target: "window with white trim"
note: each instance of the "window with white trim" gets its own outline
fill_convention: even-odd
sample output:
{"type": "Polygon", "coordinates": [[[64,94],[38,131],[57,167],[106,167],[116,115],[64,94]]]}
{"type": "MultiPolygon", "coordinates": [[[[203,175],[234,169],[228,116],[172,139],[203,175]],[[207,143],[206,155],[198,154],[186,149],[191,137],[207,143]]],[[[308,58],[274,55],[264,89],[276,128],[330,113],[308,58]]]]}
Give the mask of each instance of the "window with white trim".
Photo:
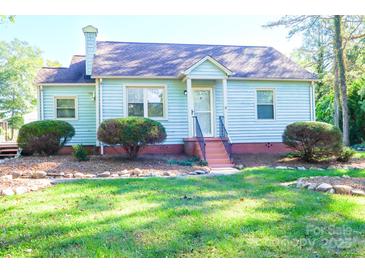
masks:
{"type": "Polygon", "coordinates": [[[164,87],[126,87],[127,97],[127,110],[128,116],[135,116],[153,118],[166,118],[166,91],[164,87]]]}
{"type": "Polygon", "coordinates": [[[257,90],[256,92],[257,106],[257,119],[274,119],[274,94],[273,90],[257,90]]]}
{"type": "Polygon", "coordinates": [[[55,97],[55,118],[58,119],[77,119],[77,101],[76,97],[72,96],[73,97],[55,97]]]}

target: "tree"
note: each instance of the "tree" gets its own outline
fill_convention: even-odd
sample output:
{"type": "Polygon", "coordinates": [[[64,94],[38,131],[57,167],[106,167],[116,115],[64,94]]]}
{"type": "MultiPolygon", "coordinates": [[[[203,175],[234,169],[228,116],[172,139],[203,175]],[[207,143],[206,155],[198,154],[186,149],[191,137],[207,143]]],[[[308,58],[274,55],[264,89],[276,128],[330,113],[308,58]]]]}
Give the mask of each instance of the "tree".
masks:
{"type": "Polygon", "coordinates": [[[21,127],[24,123],[24,118],[23,116],[19,114],[15,114],[15,115],[9,118],[8,121],[8,126],[10,127],[11,131],[10,139],[13,140],[14,138],[14,131],[20,129],[21,127]]]}
{"type": "Polygon", "coordinates": [[[47,59],[46,62],[46,66],[49,67],[62,67],[62,64],[58,61],[57,60],[53,60],[47,59]]]}
{"type": "Polygon", "coordinates": [[[8,16],[4,15],[0,15],[0,24],[4,23],[8,21],[12,23],[16,22],[15,21],[15,17],[14,15],[8,16]]]}
{"type": "Polygon", "coordinates": [[[8,43],[6,42],[0,42],[0,118],[8,120],[11,122],[9,125],[13,132],[19,125],[20,117],[22,117],[33,110],[36,103],[34,80],[37,72],[41,67],[43,62],[41,57],[41,53],[39,49],[31,46],[25,42],[16,39],[8,43]]]}
{"type": "Polygon", "coordinates": [[[340,117],[339,104],[341,100],[342,112],[342,118],[343,140],[347,146],[349,143],[349,126],[347,94],[347,76],[351,73],[352,81],[364,73],[364,59],[365,61],[363,46],[356,42],[365,37],[365,16],[342,16],[338,15],[332,16],[302,16],[285,16],[274,22],[267,24],[265,27],[284,26],[289,29],[288,35],[291,37],[298,33],[303,34],[304,46],[295,54],[309,63],[313,71],[317,73],[319,80],[316,85],[316,108],[324,112],[317,116],[321,120],[328,121],[328,100],[333,93],[332,99],[333,103],[331,114],[334,125],[338,125],[340,117]],[[350,65],[351,69],[346,68],[347,49],[349,49],[351,61],[350,65]]]}
{"type": "Polygon", "coordinates": [[[342,114],[342,119],[343,141],[345,145],[350,145],[349,134],[349,117],[348,110],[347,87],[346,79],[345,62],[343,43],[343,39],[344,41],[343,35],[342,16],[338,15],[334,16],[335,40],[335,44],[336,62],[338,70],[338,76],[340,87],[341,92],[342,114]]]}

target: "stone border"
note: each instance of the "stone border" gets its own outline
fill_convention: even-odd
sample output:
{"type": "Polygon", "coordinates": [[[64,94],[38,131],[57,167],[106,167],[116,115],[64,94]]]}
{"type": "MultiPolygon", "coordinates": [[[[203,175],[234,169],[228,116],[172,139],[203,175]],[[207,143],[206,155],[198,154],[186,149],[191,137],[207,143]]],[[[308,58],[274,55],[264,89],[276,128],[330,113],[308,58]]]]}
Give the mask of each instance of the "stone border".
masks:
{"type": "MultiPolygon", "coordinates": [[[[323,183],[309,182],[305,180],[312,179],[321,178],[325,177],[329,178],[332,177],[336,177],[334,176],[312,176],[310,177],[306,177],[300,178],[295,181],[291,182],[282,183],[279,185],[286,186],[295,186],[298,188],[303,189],[307,189],[313,191],[329,193],[334,194],[351,195],[356,196],[361,196],[365,197],[365,191],[361,189],[355,188],[349,185],[345,184],[338,183],[336,184],[332,184],[321,182],[323,183]]],[[[346,176],[348,175],[344,175],[341,177],[350,179],[352,177],[346,176]]]]}
{"type": "Polygon", "coordinates": [[[210,168],[202,166],[203,167],[197,167],[195,170],[185,174],[176,174],[170,171],[146,172],[138,168],[130,170],[124,170],[118,173],[112,173],[108,171],[96,174],[85,174],[80,172],[68,173],[61,172],[57,173],[52,172],[38,171],[33,172],[29,171],[25,172],[14,172],[9,175],[4,175],[0,177],[0,185],[2,181],[9,184],[14,183],[14,186],[10,186],[0,191],[0,196],[10,196],[16,194],[22,194],[44,188],[59,183],[69,182],[84,179],[115,179],[138,178],[149,178],[153,177],[160,178],[178,177],[204,175],[210,175],[210,168]]]}

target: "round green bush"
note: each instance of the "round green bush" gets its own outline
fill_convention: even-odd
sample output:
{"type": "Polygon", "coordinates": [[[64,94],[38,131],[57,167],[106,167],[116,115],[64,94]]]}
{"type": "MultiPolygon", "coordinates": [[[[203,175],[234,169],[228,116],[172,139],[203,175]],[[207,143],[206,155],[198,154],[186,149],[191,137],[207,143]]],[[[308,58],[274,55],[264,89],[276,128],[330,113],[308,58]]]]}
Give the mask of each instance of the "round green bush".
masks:
{"type": "Polygon", "coordinates": [[[166,130],[160,122],[146,118],[138,117],[128,117],[126,118],[119,118],[106,120],[101,123],[97,132],[98,140],[109,145],[121,145],[126,151],[130,159],[135,159],[138,155],[139,152],[145,145],[159,143],[165,140],[166,136],[166,130]]]}
{"type": "Polygon", "coordinates": [[[342,141],[342,134],[339,128],[327,123],[319,122],[296,122],[287,126],[283,135],[283,142],[288,146],[296,150],[301,158],[306,161],[312,161],[321,160],[330,157],[340,155],[343,146],[342,141]]]}
{"type": "Polygon", "coordinates": [[[33,155],[34,153],[50,155],[55,154],[69,141],[70,141],[75,134],[75,130],[72,125],[67,122],[58,120],[43,120],[29,123],[24,125],[20,128],[17,141],[20,148],[21,148],[24,155],[33,155]]]}

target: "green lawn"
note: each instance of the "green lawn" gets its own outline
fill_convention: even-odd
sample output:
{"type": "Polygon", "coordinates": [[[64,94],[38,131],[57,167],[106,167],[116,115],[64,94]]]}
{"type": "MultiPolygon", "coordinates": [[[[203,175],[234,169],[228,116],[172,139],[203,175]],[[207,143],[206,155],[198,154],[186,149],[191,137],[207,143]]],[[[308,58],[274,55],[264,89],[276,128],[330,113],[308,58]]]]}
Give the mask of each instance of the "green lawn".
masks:
{"type": "Polygon", "coordinates": [[[41,191],[18,196],[0,198],[0,257],[365,257],[365,198],[324,194],[280,186],[279,182],[293,180],[301,176],[320,175],[338,175],[347,174],[351,176],[365,177],[365,171],[351,170],[312,171],[278,170],[257,167],[235,175],[224,177],[202,177],[187,179],[164,179],[160,178],[116,180],[82,180],[73,183],[63,184],[41,191]]]}

